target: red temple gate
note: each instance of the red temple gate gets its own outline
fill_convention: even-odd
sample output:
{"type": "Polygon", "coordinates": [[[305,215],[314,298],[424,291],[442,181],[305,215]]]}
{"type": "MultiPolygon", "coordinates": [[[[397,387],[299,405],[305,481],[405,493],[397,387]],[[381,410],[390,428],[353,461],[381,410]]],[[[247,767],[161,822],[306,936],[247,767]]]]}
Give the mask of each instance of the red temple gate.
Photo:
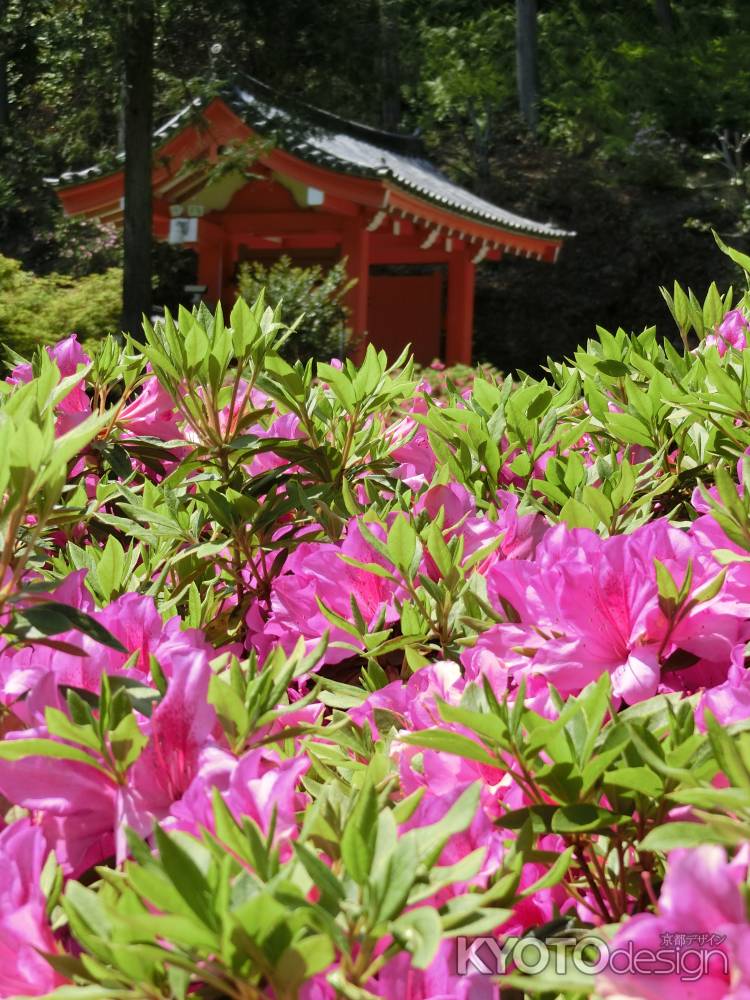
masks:
{"type": "MultiPolygon", "coordinates": [[[[471,363],[475,265],[511,253],[554,262],[567,232],[511,214],[454,185],[419,154],[412,138],[383,133],[307,108],[301,118],[281,110],[259,83],[250,92],[237,88],[224,100],[216,98],[203,108],[187,107],[155,133],[153,180],[154,236],[192,246],[198,254],[198,282],[206,287],[205,300],[230,307],[236,295],[235,272],[239,261],[259,254],[266,262],[284,253],[299,260],[328,262],[345,256],[349,275],[357,280],[349,295],[352,330],[360,351],[368,339],[394,353],[410,341],[419,360],[428,361],[442,350],[445,361],[471,363]],[[380,265],[431,265],[434,275],[387,277],[377,274],[380,265]],[[226,169],[228,151],[237,165],[226,169]]],[[[66,212],[121,225],[123,216],[123,170],[106,173],[95,167],[53,179],[66,212]]]]}

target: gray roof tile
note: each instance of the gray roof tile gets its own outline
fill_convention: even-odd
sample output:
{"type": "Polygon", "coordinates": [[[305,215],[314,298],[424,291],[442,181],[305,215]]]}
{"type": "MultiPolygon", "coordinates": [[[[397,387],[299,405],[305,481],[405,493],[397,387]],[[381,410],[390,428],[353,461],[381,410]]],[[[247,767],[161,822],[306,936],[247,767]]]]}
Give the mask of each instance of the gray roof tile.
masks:
{"type": "MultiPolygon", "coordinates": [[[[282,104],[267,87],[257,81],[235,86],[222,95],[229,105],[248,125],[261,134],[267,134],[283,149],[301,158],[345,173],[388,180],[396,187],[471,219],[504,229],[554,239],[576,235],[550,224],[537,222],[498,207],[454,183],[423,156],[418,137],[383,132],[297,102],[282,104]]],[[[189,114],[202,106],[198,97],[154,131],[155,144],[161,144],[182,127],[189,114]]],[[[45,178],[52,185],[80,183],[102,174],[102,168],[95,165],[82,170],[65,172],[58,178],[45,178]]]]}
{"type": "Polygon", "coordinates": [[[396,186],[473,219],[512,230],[556,239],[576,235],[548,223],[539,223],[498,207],[454,183],[423,156],[417,155],[415,137],[393,135],[353,123],[313,108],[306,108],[311,113],[307,122],[274,103],[256,84],[252,88],[238,87],[234,89],[229,102],[234,110],[256,131],[273,131],[282,148],[312,162],[330,163],[343,172],[388,179],[396,186]]]}

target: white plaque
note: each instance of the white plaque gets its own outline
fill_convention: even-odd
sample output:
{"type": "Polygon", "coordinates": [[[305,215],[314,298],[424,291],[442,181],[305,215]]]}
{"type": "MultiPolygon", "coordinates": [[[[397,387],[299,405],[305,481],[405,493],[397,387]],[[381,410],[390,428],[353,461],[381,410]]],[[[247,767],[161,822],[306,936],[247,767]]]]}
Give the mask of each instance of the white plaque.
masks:
{"type": "Polygon", "coordinates": [[[198,233],[198,218],[191,218],[179,217],[170,219],[168,243],[173,244],[192,243],[197,241],[198,233]]]}

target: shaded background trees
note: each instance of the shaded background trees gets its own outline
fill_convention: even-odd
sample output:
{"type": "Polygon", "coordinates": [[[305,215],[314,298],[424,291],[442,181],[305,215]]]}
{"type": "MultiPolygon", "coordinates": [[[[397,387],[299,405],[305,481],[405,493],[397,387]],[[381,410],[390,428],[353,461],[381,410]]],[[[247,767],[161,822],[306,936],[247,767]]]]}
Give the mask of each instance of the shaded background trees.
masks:
{"type": "MultiPolygon", "coordinates": [[[[637,328],[666,316],[655,286],[676,277],[701,287],[717,263],[709,230],[715,225],[740,245],[750,230],[742,138],[750,123],[749,0],[499,0],[352,0],[347,6],[291,0],[148,0],[154,5],[153,118],[157,125],[189,101],[245,71],[280,91],[380,127],[420,130],[432,157],[457,179],[504,206],[578,230],[554,269],[512,260],[480,269],[476,311],[478,355],[502,366],[530,368],[588,336],[596,322],[637,328]],[[518,42],[528,37],[535,27],[538,68],[527,58],[518,60],[518,42]],[[532,84],[520,106],[517,69],[532,84]]],[[[38,272],[82,273],[94,235],[61,220],[55,196],[41,178],[71,167],[114,164],[122,129],[124,52],[113,5],[97,0],[37,0],[32,10],[20,0],[0,0],[0,251],[38,272]]],[[[176,260],[163,247],[155,249],[155,302],[164,298],[165,274],[176,260]]],[[[90,267],[102,270],[117,256],[93,252],[90,267]]]]}

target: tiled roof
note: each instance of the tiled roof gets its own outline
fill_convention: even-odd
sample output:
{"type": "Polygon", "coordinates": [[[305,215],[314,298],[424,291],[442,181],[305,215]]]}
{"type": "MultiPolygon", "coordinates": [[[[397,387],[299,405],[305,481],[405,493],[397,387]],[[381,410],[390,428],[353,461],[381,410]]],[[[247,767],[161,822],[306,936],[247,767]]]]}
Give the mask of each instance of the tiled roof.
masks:
{"type": "MultiPolygon", "coordinates": [[[[228,106],[258,134],[269,136],[277,146],[297,157],[338,172],[388,181],[395,187],[466,217],[508,230],[553,239],[576,235],[550,224],[533,221],[501,208],[454,183],[423,156],[417,137],[384,132],[347,120],[296,101],[281,101],[266,87],[256,80],[234,86],[221,95],[228,106]]],[[[201,106],[201,99],[195,99],[154,132],[155,143],[159,145],[184,126],[185,120],[201,106]]],[[[73,184],[91,180],[107,172],[97,165],[83,170],[66,172],[59,177],[47,179],[54,184],[73,184]]]]}

